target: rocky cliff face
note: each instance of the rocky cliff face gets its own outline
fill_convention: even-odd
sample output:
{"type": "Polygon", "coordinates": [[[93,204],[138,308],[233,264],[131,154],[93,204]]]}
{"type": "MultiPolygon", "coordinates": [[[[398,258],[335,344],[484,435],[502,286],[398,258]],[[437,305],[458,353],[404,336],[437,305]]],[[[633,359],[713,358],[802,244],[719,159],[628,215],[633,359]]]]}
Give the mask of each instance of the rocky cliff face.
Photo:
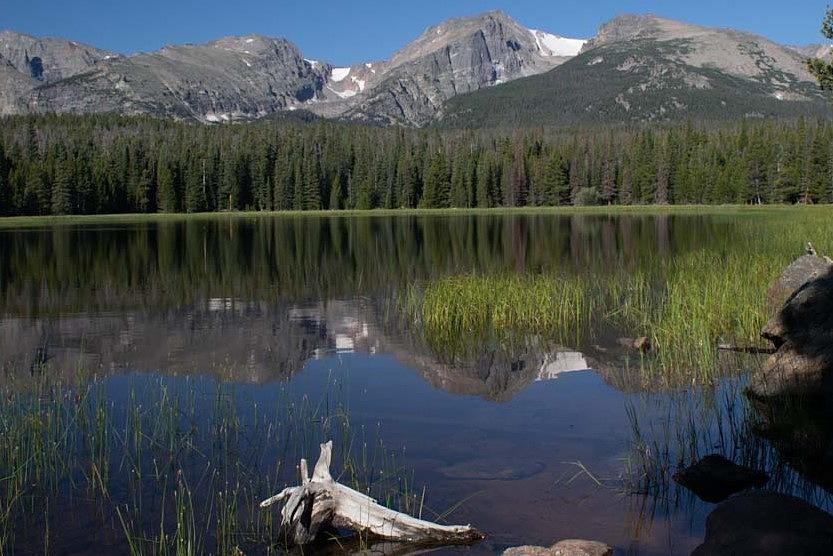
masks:
{"type": "Polygon", "coordinates": [[[0,31],[0,114],[24,113],[30,110],[27,97],[30,91],[39,86],[57,82],[90,71],[98,63],[116,56],[112,53],[73,41],[55,38],[38,38],[10,31],[0,31]]]}
{"type": "Polygon", "coordinates": [[[88,71],[100,61],[116,57],[115,53],[109,52],[76,42],[57,38],[38,38],[10,31],[0,31],[0,56],[4,60],[21,75],[40,83],[50,83],[88,71]]]}

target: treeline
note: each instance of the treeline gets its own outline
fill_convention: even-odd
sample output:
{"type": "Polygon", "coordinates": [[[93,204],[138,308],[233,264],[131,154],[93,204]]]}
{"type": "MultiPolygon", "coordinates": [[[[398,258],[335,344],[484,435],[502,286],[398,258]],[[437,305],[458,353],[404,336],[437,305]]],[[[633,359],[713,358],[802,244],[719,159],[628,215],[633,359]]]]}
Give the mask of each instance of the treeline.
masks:
{"type": "Polygon", "coordinates": [[[720,128],[686,125],[625,130],[596,128],[571,132],[527,130],[499,136],[485,133],[390,129],[335,123],[264,122],[244,125],[206,126],[153,119],[110,116],[45,116],[0,118],[0,215],[45,215],[138,212],[193,212],[231,210],[287,210],[535,206],[615,204],[833,203],[833,125],[828,121],[748,122],[720,128]]]}

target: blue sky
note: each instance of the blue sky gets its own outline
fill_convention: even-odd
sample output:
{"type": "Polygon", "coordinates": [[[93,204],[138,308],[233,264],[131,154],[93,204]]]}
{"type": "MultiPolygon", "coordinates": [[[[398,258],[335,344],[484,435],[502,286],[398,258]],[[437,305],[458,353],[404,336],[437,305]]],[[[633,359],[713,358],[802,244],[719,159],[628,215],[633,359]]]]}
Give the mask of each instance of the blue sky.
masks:
{"type": "Polygon", "coordinates": [[[599,24],[620,13],[651,13],[707,25],[738,28],[762,34],[783,43],[802,44],[822,41],[818,29],[828,0],[676,0],[672,1],[590,0],[421,0],[402,2],[379,0],[233,0],[0,0],[0,29],[12,29],[30,34],[66,37],[123,53],[155,49],[170,43],[201,42],[222,36],[254,32],[287,38],[298,45],[307,57],[344,65],[361,61],[388,57],[394,50],[419,34],[425,27],[450,17],[475,14],[494,8],[502,9],[525,25],[572,37],[590,37],[599,24]]]}

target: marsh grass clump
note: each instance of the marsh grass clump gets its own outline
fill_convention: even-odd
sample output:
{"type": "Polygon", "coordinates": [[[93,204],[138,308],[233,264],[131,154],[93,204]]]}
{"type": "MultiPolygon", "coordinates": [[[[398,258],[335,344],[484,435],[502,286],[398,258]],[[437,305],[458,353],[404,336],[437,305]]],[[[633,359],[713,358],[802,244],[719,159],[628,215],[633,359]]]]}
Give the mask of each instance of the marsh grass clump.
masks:
{"type": "Polygon", "coordinates": [[[579,343],[593,310],[589,289],[579,276],[522,276],[518,275],[490,276],[465,275],[447,278],[428,284],[423,291],[410,290],[405,311],[421,324],[429,343],[439,351],[453,352],[464,349],[472,342],[511,343],[512,339],[527,335],[541,335],[571,344],[579,343]]]}
{"type": "Polygon", "coordinates": [[[251,400],[246,389],[205,379],[139,375],[69,383],[52,380],[46,371],[33,383],[4,385],[0,412],[0,553],[9,555],[24,545],[37,552],[65,539],[66,527],[87,527],[101,545],[100,550],[134,554],[222,554],[270,550],[279,539],[275,516],[258,510],[259,501],[295,481],[295,463],[315,451],[319,442],[333,437],[337,442],[336,466],[343,470],[344,481],[402,511],[414,510],[412,479],[396,453],[383,444],[379,431],[353,426],[338,382],[333,378],[320,399],[295,395],[285,387],[274,386],[274,404],[251,400]],[[56,508],[77,516],[72,520],[63,519],[56,508]]]}
{"type": "Polygon", "coordinates": [[[567,275],[454,276],[429,283],[422,289],[413,286],[407,293],[404,311],[420,328],[429,346],[438,354],[464,354],[487,345],[509,346],[530,337],[543,339],[551,345],[578,347],[603,340],[602,334],[649,336],[653,351],[629,367],[638,369],[646,382],[662,381],[668,384],[705,383],[716,378],[717,345],[722,341],[753,345],[767,316],[760,290],[771,274],[764,260],[724,263],[716,255],[700,252],[667,262],[650,273],[619,271],[605,275],[567,275]]]}

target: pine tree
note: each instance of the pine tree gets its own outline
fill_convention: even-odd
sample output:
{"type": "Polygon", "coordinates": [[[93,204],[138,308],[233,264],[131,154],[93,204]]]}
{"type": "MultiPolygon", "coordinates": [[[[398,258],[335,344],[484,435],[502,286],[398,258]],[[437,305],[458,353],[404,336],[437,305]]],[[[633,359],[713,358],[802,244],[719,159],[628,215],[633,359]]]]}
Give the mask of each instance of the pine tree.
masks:
{"type": "Polygon", "coordinates": [[[51,214],[56,215],[67,215],[73,213],[72,198],[72,172],[70,166],[70,162],[66,159],[66,155],[62,153],[56,163],[54,182],[51,193],[51,214]]]}
{"type": "Polygon", "coordinates": [[[447,164],[445,154],[442,149],[438,149],[431,158],[429,165],[425,173],[423,198],[420,206],[426,208],[446,208],[450,206],[450,174],[447,164]]]}
{"type": "Polygon", "coordinates": [[[600,199],[604,204],[611,205],[616,201],[616,173],[614,164],[609,156],[605,156],[602,166],[601,189],[600,199]]]}
{"type": "Polygon", "coordinates": [[[488,152],[480,155],[478,161],[476,173],[476,190],[475,194],[477,207],[482,208],[488,208],[494,206],[492,192],[494,188],[493,177],[493,163],[490,154],[488,152]]]}
{"type": "Polygon", "coordinates": [[[305,157],[303,190],[304,190],[303,210],[320,210],[322,206],[321,201],[321,174],[319,165],[318,156],[314,149],[310,148],[305,157]]]}
{"type": "Polygon", "coordinates": [[[273,175],[273,190],[274,208],[278,210],[288,210],[292,208],[292,202],[293,196],[292,185],[293,181],[291,168],[287,152],[281,152],[277,154],[274,164],[273,175]]]}
{"type": "Polygon", "coordinates": [[[574,153],[569,166],[569,178],[570,200],[570,204],[576,205],[579,204],[579,197],[581,190],[587,186],[587,178],[584,165],[584,157],[579,153],[574,153]]]}
{"type": "Polygon", "coordinates": [[[157,170],[157,195],[158,211],[168,213],[177,212],[177,195],[174,174],[169,162],[162,155],[158,161],[157,170]]]}
{"type": "Polygon", "coordinates": [[[5,151],[2,143],[0,143],[0,215],[7,215],[13,213],[12,200],[12,196],[11,189],[7,173],[7,166],[5,156],[5,151]]]}
{"type": "Polygon", "coordinates": [[[658,158],[656,166],[656,179],[654,187],[654,198],[653,202],[660,205],[664,205],[668,204],[669,200],[670,172],[670,163],[666,153],[662,152],[658,158]]]}
{"type": "Polygon", "coordinates": [[[470,156],[458,151],[454,155],[450,181],[450,206],[461,208],[469,207],[469,194],[468,190],[469,180],[467,173],[468,169],[467,162],[470,156]]]}
{"type": "Polygon", "coordinates": [[[528,184],[527,179],[527,175],[523,153],[518,149],[508,157],[507,163],[504,165],[502,177],[503,195],[503,205],[509,207],[523,206],[525,204],[528,184]]]}
{"type": "Polygon", "coordinates": [[[619,200],[622,205],[629,205],[633,204],[633,183],[631,177],[631,173],[630,166],[626,165],[622,167],[621,176],[621,183],[619,187],[620,193],[620,198],[619,200]]]}
{"type": "Polygon", "coordinates": [[[545,204],[550,206],[571,204],[571,189],[568,179],[567,170],[564,157],[559,151],[551,155],[544,170],[543,181],[543,186],[544,200],[545,204]]]}

